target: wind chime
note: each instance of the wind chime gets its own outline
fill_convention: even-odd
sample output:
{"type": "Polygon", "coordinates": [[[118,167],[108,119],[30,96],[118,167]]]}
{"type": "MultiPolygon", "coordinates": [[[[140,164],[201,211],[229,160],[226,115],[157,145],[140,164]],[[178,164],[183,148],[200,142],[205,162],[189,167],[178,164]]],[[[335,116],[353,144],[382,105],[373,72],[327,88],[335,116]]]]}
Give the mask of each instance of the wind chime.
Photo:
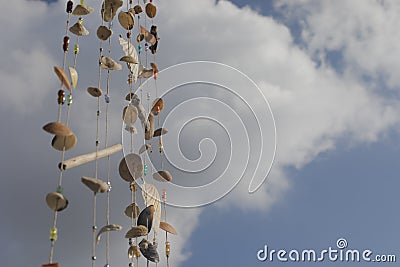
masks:
{"type": "MultiPolygon", "coordinates": [[[[135,5],[129,0],[126,5],[126,11],[120,11],[118,15],[119,24],[126,30],[126,41],[120,34],[119,41],[125,55],[119,59],[127,64],[129,92],[125,99],[129,103],[123,110],[123,119],[124,129],[130,134],[130,146],[129,153],[121,159],[119,166],[119,173],[122,179],[128,182],[131,193],[130,204],[125,210],[125,215],[131,218],[131,229],[124,235],[129,241],[128,256],[130,266],[139,265],[139,258],[141,254],[147,259],[147,266],[150,262],[159,263],[158,246],[158,229],[165,231],[165,254],[167,266],[169,266],[170,246],[168,239],[168,233],[177,235],[177,231],[167,222],[166,207],[166,192],[163,188],[161,200],[157,187],[153,184],[148,182],[149,176],[147,160],[151,161],[153,154],[153,140],[158,139],[158,150],[160,158],[161,169],[152,175],[153,179],[159,182],[170,182],[173,178],[168,171],[163,169],[163,151],[162,136],[168,132],[166,128],[160,128],[160,120],[159,115],[164,106],[163,100],[158,97],[157,82],[158,69],[156,63],[156,55],[159,41],[157,27],[153,22],[158,10],[152,1],[143,0],[144,12],[139,0],[135,5]],[[145,92],[148,105],[146,110],[143,105],[143,79],[152,79],[155,84],[155,99],[150,107],[150,92],[145,92]],[[134,137],[138,132],[135,124],[138,118],[144,131],[144,143],[135,154],[134,137]],[[145,207],[141,212],[137,200],[137,192],[139,186],[142,191],[142,196],[145,207]],[[132,36],[136,23],[138,33],[136,39],[137,47],[133,45],[132,36]],[[133,90],[133,83],[138,84],[139,97],[133,90]],[[152,23],[147,31],[148,19],[152,23]],[[157,129],[155,129],[155,117],[157,117],[157,129]],[[152,62],[148,63],[152,54],[152,62]],[[144,26],[140,25],[143,20],[144,26]]],[[[72,91],[76,88],[78,80],[77,65],[77,56],[79,52],[79,37],[90,34],[83,24],[83,16],[93,13],[93,8],[88,7],[83,0],[73,9],[73,1],[67,1],[67,19],[65,35],[63,39],[63,49],[64,55],[62,67],[55,66],[54,70],[61,83],[58,93],[58,116],[57,121],[46,124],[42,129],[54,135],[51,145],[57,150],[61,151],[61,161],[59,165],[59,181],[56,191],[49,193],[46,197],[46,203],[54,213],[52,226],[50,230],[50,238],[51,244],[49,262],[41,267],[58,267],[60,263],[53,263],[54,248],[58,233],[57,228],[58,213],[68,207],[68,199],[63,195],[62,181],[63,171],[90,162],[95,162],[94,178],[83,176],[80,181],[93,192],[92,258],[92,267],[96,266],[96,245],[100,242],[101,234],[106,233],[106,241],[105,266],[109,267],[110,260],[109,249],[109,231],[119,231],[123,228],[119,225],[110,223],[110,193],[111,189],[110,168],[110,156],[122,150],[122,144],[108,146],[109,126],[109,114],[111,71],[121,70],[123,66],[111,58],[111,41],[113,21],[119,8],[123,6],[123,0],[104,0],[101,7],[101,24],[96,31],[99,39],[99,58],[97,86],[87,88],[87,92],[97,99],[95,144],[95,152],[81,155],[65,161],[65,152],[75,146],[77,138],[73,132],[68,127],[72,102],[72,91]],[[101,106],[100,97],[104,94],[101,88],[102,74],[106,70],[105,117],[105,146],[101,150],[99,137],[101,106]],[[97,232],[97,197],[99,193],[107,193],[106,218],[106,225],[97,232]],[[74,48],[73,66],[68,68],[70,80],[66,73],[66,60],[70,41],[69,32],[77,36],[74,48]],[[107,181],[98,178],[99,160],[107,157],[107,181]],[[68,102],[65,123],[61,122],[64,102],[68,102]],[[71,14],[78,17],[77,23],[70,27],[71,14]],[[65,88],[68,92],[67,98],[65,92],[65,88]]]]}

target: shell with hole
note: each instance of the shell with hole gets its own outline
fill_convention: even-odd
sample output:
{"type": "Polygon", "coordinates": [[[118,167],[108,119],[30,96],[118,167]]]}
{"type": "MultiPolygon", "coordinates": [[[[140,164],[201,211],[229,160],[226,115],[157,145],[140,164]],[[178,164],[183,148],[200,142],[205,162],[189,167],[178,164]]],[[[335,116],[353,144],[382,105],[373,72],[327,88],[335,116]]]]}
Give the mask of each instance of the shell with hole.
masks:
{"type": "Polygon", "coordinates": [[[128,105],[123,109],[123,113],[122,117],[124,122],[127,126],[133,126],[133,125],[136,121],[138,117],[138,111],[136,107],[132,105],[128,105]]]}
{"type": "Polygon", "coordinates": [[[131,12],[121,11],[118,15],[118,20],[121,26],[126,30],[131,30],[134,26],[134,16],[131,12]]]}

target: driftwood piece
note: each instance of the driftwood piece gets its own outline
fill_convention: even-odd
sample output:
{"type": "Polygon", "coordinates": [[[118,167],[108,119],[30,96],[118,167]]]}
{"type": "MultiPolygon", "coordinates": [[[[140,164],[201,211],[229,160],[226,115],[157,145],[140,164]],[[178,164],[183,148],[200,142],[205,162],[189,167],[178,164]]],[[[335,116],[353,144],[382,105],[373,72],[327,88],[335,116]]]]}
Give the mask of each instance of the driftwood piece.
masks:
{"type": "Polygon", "coordinates": [[[59,163],[59,168],[65,170],[70,169],[95,160],[98,159],[114,154],[122,150],[122,144],[117,144],[112,146],[105,149],[99,150],[96,154],[96,152],[86,154],[75,157],[68,160],[62,161],[64,162],[59,163]]]}

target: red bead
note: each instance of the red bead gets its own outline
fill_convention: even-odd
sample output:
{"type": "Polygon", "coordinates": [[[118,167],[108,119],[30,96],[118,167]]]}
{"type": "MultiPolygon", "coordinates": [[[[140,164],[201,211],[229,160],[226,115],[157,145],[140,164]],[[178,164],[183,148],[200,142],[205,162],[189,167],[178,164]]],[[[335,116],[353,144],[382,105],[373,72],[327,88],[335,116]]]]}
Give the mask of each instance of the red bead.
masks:
{"type": "Polygon", "coordinates": [[[73,7],[73,2],[70,0],[67,2],[67,7],[66,12],[68,13],[72,13],[73,7]]]}
{"type": "Polygon", "coordinates": [[[68,51],[69,43],[70,40],[68,36],[65,36],[63,40],[63,50],[64,52],[68,51]]]}
{"type": "Polygon", "coordinates": [[[58,96],[65,96],[65,91],[63,90],[59,90],[58,92],[58,96]]]}

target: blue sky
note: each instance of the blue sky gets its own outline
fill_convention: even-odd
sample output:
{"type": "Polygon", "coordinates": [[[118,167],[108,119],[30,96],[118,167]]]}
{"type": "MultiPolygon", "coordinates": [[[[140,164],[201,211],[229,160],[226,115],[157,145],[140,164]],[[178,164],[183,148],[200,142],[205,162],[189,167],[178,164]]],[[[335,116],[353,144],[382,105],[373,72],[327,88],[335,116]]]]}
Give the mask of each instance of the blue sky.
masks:
{"type": "MultiPolygon", "coordinates": [[[[153,0],[159,7],[158,19],[161,38],[158,59],[160,69],[182,62],[194,60],[214,60],[236,67],[254,79],[267,98],[275,115],[278,137],[278,153],[272,172],[260,190],[250,197],[245,190],[248,184],[242,183],[224,199],[200,209],[169,209],[169,218],[181,235],[172,239],[173,263],[180,266],[342,266],[342,263],[293,263],[259,262],[255,253],[266,245],[273,249],[311,249],[320,250],[336,246],[337,238],[346,238],[350,249],[369,249],[378,254],[395,254],[399,260],[398,248],[400,215],[396,212],[399,186],[399,96],[400,80],[397,73],[400,50],[397,46],[400,4],[396,1],[276,1],[231,1],[234,5],[225,1],[197,0],[192,7],[177,0],[164,3],[153,0]]],[[[13,88],[5,93],[7,100],[0,106],[2,126],[0,134],[4,136],[1,167],[6,181],[0,195],[3,228],[0,232],[4,239],[0,257],[6,266],[46,263],[48,249],[48,230],[52,216],[44,201],[44,195],[55,187],[56,166],[59,154],[49,148],[49,136],[41,131],[40,127],[53,119],[56,111],[54,87],[58,86],[56,79],[49,79],[52,66],[60,64],[61,56],[60,42],[65,20],[64,3],[56,2],[48,6],[42,2],[22,1],[12,4],[12,9],[22,15],[23,21],[12,25],[13,29],[2,33],[8,36],[0,47],[7,62],[12,64],[0,67],[0,76],[6,88],[13,88]]],[[[90,264],[90,216],[91,200],[85,188],[79,184],[78,177],[92,173],[93,164],[69,171],[63,183],[72,205],[60,217],[60,239],[56,246],[56,255],[62,267],[90,264]]],[[[100,21],[97,11],[84,21],[91,32],[90,38],[82,40],[78,61],[81,66],[80,87],[90,86],[96,79],[96,56],[98,43],[94,33],[100,21]]],[[[80,119],[71,123],[80,140],[92,140],[95,102],[78,90],[74,104],[76,108],[72,115],[80,119]]],[[[113,192],[122,192],[112,202],[114,221],[128,227],[129,221],[120,214],[129,198],[126,186],[113,169],[113,192]]],[[[111,266],[127,264],[125,257],[128,242],[123,239],[123,234],[111,236],[114,246],[111,266]]],[[[184,153],[193,156],[187,149],[199,145],[190,143],[191,137],[202,138],[209,129],[190,129],[183,135],[184,153]]],[[[124,104],[118,100],[126,94],[122,89],[112,95],[113,115],[117,119],[124,104]]],[[[126,72],[113,75],[113,88],[125,88],[126,72]]],[[[112,122],[112,142],[120,141],[121,122],[116,119],[112,122]]],[[[93,150],[92,142],[82,141],[72,155],[93,150]]],[[[204,94],[217,97],[221,92],[210,94],[205,90],[196,94],[184,93],[181,98],[204,94]]],[[[117,41],[112,41],[115,58],[120,53],[117,41]]],[[[112,159],[115,167],[121,159],[119,155],[112,159]]],[[[235,106],[230,96],[222,99],[235,106]]],[[[174,105],[177,100],[172,93],[169,98],[174,105]]],[[[213,132],[217,144],[219,129],[213,132]]],[[[226,150],[220,148],[219,152],[224,158],[226,150]]],[[[96,1],[85,1],[96,8],[96,1]]],[[[257,102],[250,102],[257,112],[257,102]]],[[[346,265],[363,265],[363,263],[346,263],[346,265]]],[[[97,266],[104,266],[100,259],[97,266]]],[[[120,27],[115,23],[117,33],[120,27]]]]}

